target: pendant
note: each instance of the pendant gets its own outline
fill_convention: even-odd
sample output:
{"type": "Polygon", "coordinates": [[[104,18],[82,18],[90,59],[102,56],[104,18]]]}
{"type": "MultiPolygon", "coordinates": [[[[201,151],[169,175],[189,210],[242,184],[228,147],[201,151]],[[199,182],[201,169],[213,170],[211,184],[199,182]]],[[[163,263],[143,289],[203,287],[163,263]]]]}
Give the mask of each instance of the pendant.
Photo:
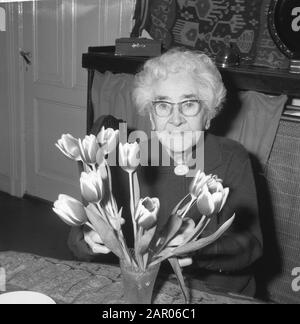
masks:
{"type": "Polygon", "coordinates": [[[186,175],[189,171],[189,167],[186,165],[184,164],[180,164],[182,165],[177,165],[174,170],[174,173],[178,176],[182,176],[186,175]]]}

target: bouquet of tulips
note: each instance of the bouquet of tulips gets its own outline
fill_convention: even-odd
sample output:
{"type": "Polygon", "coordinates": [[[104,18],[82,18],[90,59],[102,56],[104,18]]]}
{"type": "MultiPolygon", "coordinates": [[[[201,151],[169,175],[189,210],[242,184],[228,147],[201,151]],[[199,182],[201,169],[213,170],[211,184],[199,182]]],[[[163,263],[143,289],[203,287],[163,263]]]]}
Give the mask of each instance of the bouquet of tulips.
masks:
{"type": "Polygon", "coordinates": [[[80,177],[80,185],[83,203],[67,195],[61,194],[55,202],[53,210],[64,222],[71,226],[81,226],[85,224],[98,233],[102,242],[98,252],[107,253],[112,252],[125,263],[144,272],[149,267],[168,259],[177,277],[186,300],[188,296],[183,277],[181,267],[192,263],[192,259],[188,255],[210,244],[219,238],[230,226],[234,219],[234,215],[213,234],[207,237],[201,237],[211,218],[220,212],[226,201],[229,192],[229,188],[223,188],[221,180],[214,176],[198,171],[191,184],[189,192],[172,210],[164,228],[157,229],[157,217],[161,203],[157,197],[140,197],[138,179],[136,170],[140,162],[139,155],[139,143],[119,143],[119,165],[129,176],[130,206],[134,237],[134,253],[132,253],[126,243],[122,230],[122,226],[126,220],[122,216],[122,208],[118,207],[112,192],[111,173],[107,157],[116,147],[119,135],[117,130],[103,127],[97,136],[91,135],[87,136],[83,139],[77,139],[69,134],[63,134],[56,144],[63,154],[76,161],[82,161],[84,167],[80,177]],[[200,216],[197,223],[187,214],[194,204],[197,204],[200,216]]]}

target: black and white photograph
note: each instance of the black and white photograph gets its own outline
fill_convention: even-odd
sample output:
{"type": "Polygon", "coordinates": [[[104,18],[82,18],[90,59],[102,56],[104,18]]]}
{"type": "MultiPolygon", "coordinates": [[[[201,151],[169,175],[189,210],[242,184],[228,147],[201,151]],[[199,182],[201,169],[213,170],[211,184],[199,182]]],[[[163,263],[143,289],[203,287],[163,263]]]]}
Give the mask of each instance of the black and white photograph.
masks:
{"type": "Polygon", "coordinates": [[[18,1],[0,0],[0,304],[97,304],[97,320],[124,320],[132,322],[145,319],[200,320],[203,304],[244,304],[253,305],[300,304],[300,0],[28,0],[18,1]]]}

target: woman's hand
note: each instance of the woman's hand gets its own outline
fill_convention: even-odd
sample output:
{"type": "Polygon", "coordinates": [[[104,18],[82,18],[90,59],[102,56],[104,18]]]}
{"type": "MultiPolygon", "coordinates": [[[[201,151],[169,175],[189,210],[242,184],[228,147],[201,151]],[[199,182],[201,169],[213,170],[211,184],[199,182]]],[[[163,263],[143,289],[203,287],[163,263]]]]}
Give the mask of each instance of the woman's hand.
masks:
{"type": "Polygon", "coordinates": [[[104,247],[102,242],[98,234],[89,227],[85,225],[79,227],[72,227],[68,239],[68,245],[70,249],[76,258],[82,261],[91,261],[95,255],[111,252],[105,247],[104,247]]]}
{"type": "Polygon", "coordinates": [[[83,228],[83,234],[84,240],[88,246],[90,250],[90,254],[94,255],[97,254],[106,254],[110,252],[111,252],[103,243],[98,233],[90,228],[89,226],[84,225],[83,228]]]}
{"type": "Polygon", "coordinates": [[[181,268],[184,267],[192,265],[193,261],[192,257],[191,256],[187,257],[189,256],[185,256],[183,257],[178,257],[178,261],[181,268]]]}
{"type": "Polygon", "coordinates": [[[84,240],[88,246],[90,250],[90,254],[94,255],[99,254],[106,254],[110,252],[110,251],[107,247],[103,245],[103,242],[100,237],[98,233],[90,228],[90,227],[85,225],[84,224],[83,229],[84,240]]]}
{"type": "Polygon", "coordinates": [[[67,243],[69,248],[77,259],[83,261],[90,261],[93,259],[93,255],[90,248],[86,242],[85,243],[84,237],[83,226],[79,227],[71,227],[71,231],[70,231],[67,243]]]}

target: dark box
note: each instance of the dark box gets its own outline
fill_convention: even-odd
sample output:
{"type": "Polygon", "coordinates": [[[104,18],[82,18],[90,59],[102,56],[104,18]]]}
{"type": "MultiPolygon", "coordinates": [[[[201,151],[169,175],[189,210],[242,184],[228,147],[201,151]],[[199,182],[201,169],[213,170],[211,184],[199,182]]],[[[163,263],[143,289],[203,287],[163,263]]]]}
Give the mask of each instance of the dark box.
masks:
{"type": "Polygon", "coordinates": [[[118,38],[120,39],[116,39],[116,46],[115,55],[126,56],[158,56],[161,54],[161,50],[162,46],[161,42],[155,40],[144,38],[118,38]]]}

